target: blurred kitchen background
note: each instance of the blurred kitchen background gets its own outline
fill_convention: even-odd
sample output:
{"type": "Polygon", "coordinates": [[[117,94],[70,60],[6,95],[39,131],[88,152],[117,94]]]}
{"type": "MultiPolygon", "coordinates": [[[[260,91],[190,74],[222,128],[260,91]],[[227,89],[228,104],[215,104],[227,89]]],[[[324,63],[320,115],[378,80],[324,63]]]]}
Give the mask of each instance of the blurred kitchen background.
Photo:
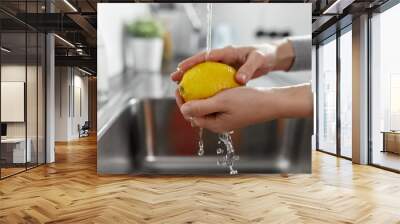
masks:
{"type": "MultiPolygon", "coordinates": [[[[100,135],[103,126],[124,107],[128,99],[132,98],[161,97],[173,97],[176,86],[169,78],[169,74],[176,69],[177,64],[183,59],[204,50],[206,46],[207,24],[207,5],[203,3],[175,3],[121,4],[98,4],[97,43],[98,107],[98,126],[100,135]]],[[[258,44],[281,39],[290,36],[311,35],[311,4],[263,4],[253,3],[249,4],[217,3],[213,5],[212,32],[212,48],[219,48],[229,45],[247,45],[258,44]]],[[[310,72],[284,73],[274,73],[250,82],[249,86],[281,86],[309,82],[311,78],[311,70],[310,72]]]]}

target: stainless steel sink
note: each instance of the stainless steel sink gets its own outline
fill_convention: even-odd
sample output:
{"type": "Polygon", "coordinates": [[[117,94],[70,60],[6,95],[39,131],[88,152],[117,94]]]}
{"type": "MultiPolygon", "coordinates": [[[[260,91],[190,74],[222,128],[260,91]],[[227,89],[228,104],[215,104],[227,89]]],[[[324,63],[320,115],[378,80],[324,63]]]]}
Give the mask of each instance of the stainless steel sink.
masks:
{"type": "MultiPolygon", "coordinates": [[[[97,169],[99,174],[199,174],[203,175],[224,174],[230,175],[226,167],[217,165],[217,160],[220,156],[216,154],[218,143],[217,134],[204,131],[205,153],[202,157],[197,156],[198,128],[192,128],[188,122],[184,120],[177,107],[174,99],[168,98],[157,99],[131,100],[125,109],[109,122],[98,137],[98,150],[97,169]]],[[[239,173],[277,173],[281,172],[298,173],[311,173],[311,147],[312,119],[281,119],[250,126],[239,130],[235,130],[232,136],[236,153],[241,158],[236,162],[234,167],[238,169],[239,173]]]]}

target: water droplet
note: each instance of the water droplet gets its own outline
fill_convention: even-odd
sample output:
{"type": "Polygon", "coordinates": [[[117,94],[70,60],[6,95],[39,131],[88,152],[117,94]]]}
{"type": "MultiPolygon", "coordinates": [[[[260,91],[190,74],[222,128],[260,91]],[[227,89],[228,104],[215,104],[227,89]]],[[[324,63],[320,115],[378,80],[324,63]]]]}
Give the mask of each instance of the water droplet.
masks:
{"type": "Polygon", "coordinates": [[[198,150],[198,154],[199,156],[203,156],[204,154],[204,150],[198,150]]]}
{"type": "Polygon", "coordinates": [[[239,174],[238,173],[238,171],[232,168],[234,167],[230,166],[229,169],[230,167],[230,174],[233,175],[239,174]]]}
{"type": "Polygon", "coordinates": [[[226,161],[222,158],[217,160],[217,165],[224,166],[226,165],[226,161]]]}
{"type": "Polygon", "coordinates": [[[280,158],[277,163],[278,168],[280,168],[282,170],[286,170],[288,169],[290,165],[288,160],[285,158],[280,158]]]}

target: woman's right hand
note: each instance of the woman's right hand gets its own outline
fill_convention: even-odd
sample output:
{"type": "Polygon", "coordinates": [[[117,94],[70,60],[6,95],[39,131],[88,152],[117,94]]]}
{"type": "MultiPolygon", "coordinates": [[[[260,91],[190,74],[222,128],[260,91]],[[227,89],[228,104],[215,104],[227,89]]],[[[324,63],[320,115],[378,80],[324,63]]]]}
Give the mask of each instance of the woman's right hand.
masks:
{"type": "Polygon", "coordinates": [[[274,70],[289,70],[293,60],[294,54],[291,44],[287,39],[277,44],[265,44],[258,47],[237,47],[229,46],[224,48],[212,50],[209,52],[202,52],[186,59],[179,64],[177,70],[171,74],[171,80],[179,82],[182,78],[184,73],[193,66],[206,61],[212,61],[219,62],[230,65],[237,69],[236,77],[237,83],[245,84],[250,80],[274,70]]]}
{"type": "Polygon", "coordinates": [[[225,90],[207,99],[195,100],[184,103],[178,90],[176,92],[176,98],[177,104],[184,118],[192,123],[192,125],[208,129],[216,133],[220,133],[244,127],[248,125],[279,118],[300,117],[312,117],[313,109],[313,96],[309,84],[295,86],[267,89],[261,90],[244,86],[225,90]]]}

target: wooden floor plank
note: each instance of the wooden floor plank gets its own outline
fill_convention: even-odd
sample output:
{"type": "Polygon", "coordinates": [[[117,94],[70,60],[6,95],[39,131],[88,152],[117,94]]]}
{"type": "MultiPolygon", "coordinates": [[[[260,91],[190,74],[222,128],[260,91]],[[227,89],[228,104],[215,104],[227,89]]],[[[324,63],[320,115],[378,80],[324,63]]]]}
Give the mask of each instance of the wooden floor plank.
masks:
{"type": "Polygon", "coordinates": [[[66,144],[56,144],[56,163],[43,166],[0,181],[0,223],[212,223],[400,223],[400,175],[372,167],[352,164],[351,162],[318,152],[313,152],[313,174],[291,175],[287,178],[277,175],[243,175],[230,177],[184,176],[139,176],[135,177],[126,175],[110,176],[98,176],[96,172],[96,137],[90,137],[66,144]]]}

